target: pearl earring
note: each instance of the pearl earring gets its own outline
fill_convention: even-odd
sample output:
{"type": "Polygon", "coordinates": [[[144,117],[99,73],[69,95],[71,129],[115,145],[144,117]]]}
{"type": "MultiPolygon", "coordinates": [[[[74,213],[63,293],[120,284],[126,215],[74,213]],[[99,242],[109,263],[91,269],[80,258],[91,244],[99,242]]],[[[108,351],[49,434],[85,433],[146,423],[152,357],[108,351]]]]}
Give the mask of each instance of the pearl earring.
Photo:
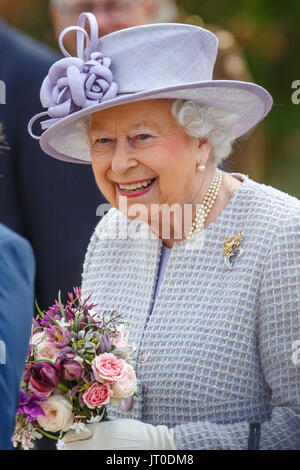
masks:
{"type": "Polygon", "coordinates": [[[203,164],[198,164],[197,167],[197,171],[200,172],[204,172],[206,170],[206,166],[203,164]]]}

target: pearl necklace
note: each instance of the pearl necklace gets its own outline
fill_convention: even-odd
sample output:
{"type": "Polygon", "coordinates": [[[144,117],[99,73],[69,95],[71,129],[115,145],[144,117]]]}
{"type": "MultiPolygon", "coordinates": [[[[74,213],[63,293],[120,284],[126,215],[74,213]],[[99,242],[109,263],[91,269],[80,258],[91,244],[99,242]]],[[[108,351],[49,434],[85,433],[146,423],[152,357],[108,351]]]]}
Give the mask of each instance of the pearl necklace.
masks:
{"type": "Polygon", "coordinates": [[[191,240],[193,236],[203,230],[205,221],[209,214],[213,206],[220,189],[222,183],[223,175],[222,171],[217,168],[214,176],[209,187],[208,191],[201,204],[197,212],[191,228],[186,238],[189,240],[191,240]]]}

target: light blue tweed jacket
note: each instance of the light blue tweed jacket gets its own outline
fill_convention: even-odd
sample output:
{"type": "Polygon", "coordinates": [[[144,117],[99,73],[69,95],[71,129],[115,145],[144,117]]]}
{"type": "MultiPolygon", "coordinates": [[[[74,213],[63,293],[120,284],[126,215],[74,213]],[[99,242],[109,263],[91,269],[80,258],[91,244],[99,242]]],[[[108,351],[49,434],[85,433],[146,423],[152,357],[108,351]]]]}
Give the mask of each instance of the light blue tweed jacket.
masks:
{"type": "Polygon", "coordinates": [[[139,419],[154,425],[163,424],[175,429],[176,444],[179,449],[247,449],[248,423],[256,421],[262,422],[260,449],[300,449],[300,367],[292,362],[293,342],[300,339],[300,200],[271,187],[256,183],[245,175],[233,174],[243,181],[218,219],[205,230],[203,246],[193,250],[186,250],[186,242],[175,243],[169,258],[164,277],[156,302],[152,306],[160,257],[161,241],[144,223],[130,222],[114,207],[102,218],[90,240],[83,268],[82,287],[84,296],[90,293],[99,310],[117,310],[129,324],[131,338],[142,357],[148,354],[147,362],[137,365],[140,395],[132,412],[125,413],[111,406],[109,414],[118,417],[139,419]],[[226,237],[233,236],[242,231],[241,255],[234,260],[232,271],[224,264],[223,247],[226,237]],[[127,226],[144,235],[139,238],[129,231],[126,238],[127,226]]]}

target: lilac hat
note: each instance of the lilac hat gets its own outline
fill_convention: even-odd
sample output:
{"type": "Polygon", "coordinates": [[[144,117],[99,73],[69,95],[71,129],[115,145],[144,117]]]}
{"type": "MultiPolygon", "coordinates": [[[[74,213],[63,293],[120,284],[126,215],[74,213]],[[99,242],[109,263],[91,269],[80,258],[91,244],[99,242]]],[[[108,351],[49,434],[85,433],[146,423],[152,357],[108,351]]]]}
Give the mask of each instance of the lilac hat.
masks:
{"type": "Polygon", "coordinates": [[[209,31],[196,26],[184,24],[153,24],[124,29],[99,38],[97,21],[92,13],[82,13],[79,17],[77,26],[69,27],[63,30],[59,38],[60,47],[65,57],[53,64],[42,84],[40,95],[42,106],[48,110],[38,114],[31,119],[28,125],[28,131],[33,138],[40,139],[41,148],[51,156],[64,161],[91,164],[87,128],[88,116],[92,113],[111,107],[140,100],[164,98],[191,100],[220,108],[239,115],[239,119],[233,128],[233,137],[236,138],[244,134],[265,117],[272,107],[272,98],[265,89],[253,83],[229,80],[213,80],[212,76],[218,48],[218,38],[209,31]],[[72,30],[77,31],[77,57],[71,57],[63,45],[63,35],[72,30]],[[41,122],[43,133],[40,138],[32,133],[32,126],[35,120],[44,116],[49,118],[41,122]],[[90,34],[84,28],[88,19],[90,34]]]}

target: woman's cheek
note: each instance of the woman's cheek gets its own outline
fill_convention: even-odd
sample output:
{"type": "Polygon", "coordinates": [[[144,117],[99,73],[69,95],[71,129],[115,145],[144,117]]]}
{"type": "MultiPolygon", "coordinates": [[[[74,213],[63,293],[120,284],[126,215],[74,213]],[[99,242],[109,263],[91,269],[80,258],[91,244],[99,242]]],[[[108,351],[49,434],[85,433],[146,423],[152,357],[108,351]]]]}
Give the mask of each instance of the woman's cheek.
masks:
{"type": "Polygon", "coordinates": [[[98,186],[101,184],[101,180],[103,183],[103,178],[104,170],[103,163],[100,158],[95,151],[91,151],[91,160],[92,168],[94,175],[96,181],[98,186]]]}

